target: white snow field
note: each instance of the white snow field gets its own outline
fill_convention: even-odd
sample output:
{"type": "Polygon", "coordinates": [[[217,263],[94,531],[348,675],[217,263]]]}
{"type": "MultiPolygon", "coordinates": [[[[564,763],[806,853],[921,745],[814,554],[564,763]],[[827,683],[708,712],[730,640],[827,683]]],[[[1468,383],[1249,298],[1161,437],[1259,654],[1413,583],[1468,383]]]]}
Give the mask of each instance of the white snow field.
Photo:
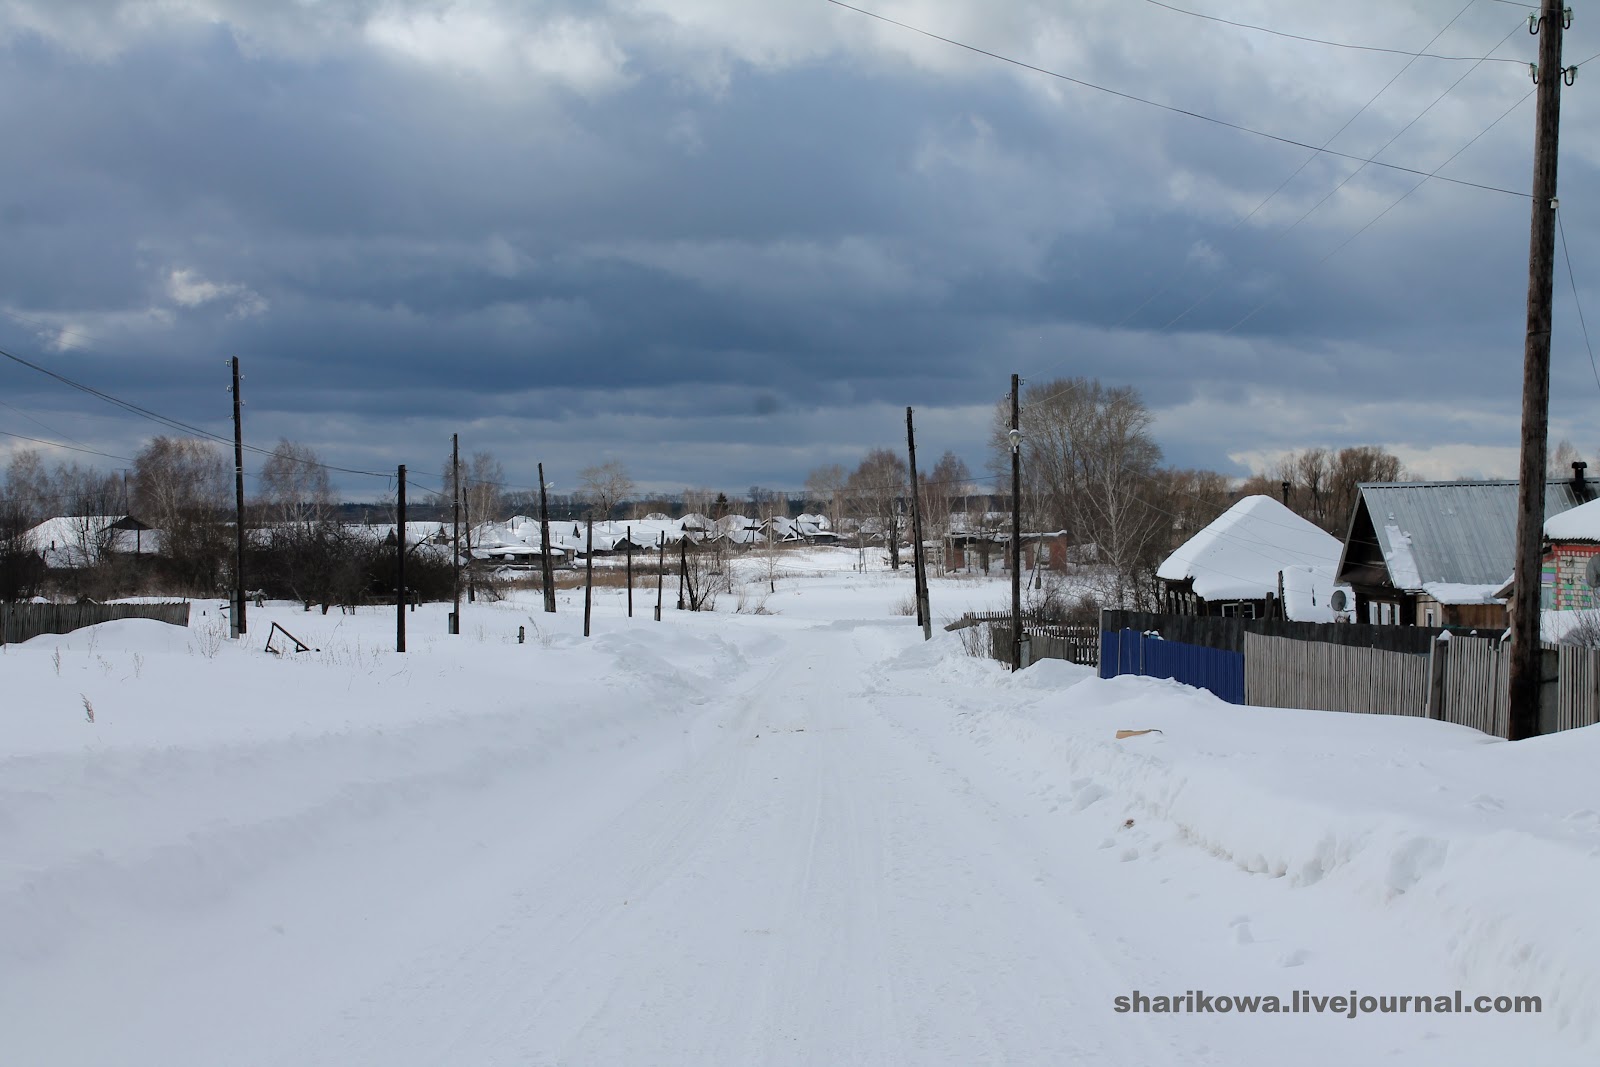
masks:
{"type": "MultiPolygon", "coordinates": [[[[1591,729],[1511,746],[1453,726],[1411,719],[1234,707],[1168,681],[1092,679],[1088,670],[1050,661],[1013,676],[936,628],[933,642],[892,608],[911,592],[910,574],[851,573],[854,552],[815,552],[789,562],[764,615],[673,611],[656,624],[642,588],[631,621],[616,589],[598,598],[592,639],[581,638],[581,598],[564,592],[558,615],[542,614],[537,595],[465,608],[462,635],[446,637],[443,605],[409,615],[410,652],[393,653],[393,609],[324,616],[282,604],[251,612],[246,640],[227,642],[214,603],[198,603],[191,630],[130,620],[9,647],[0,654],[0,1047],[4,1067],[661,1064],[1571,1065],[1599,1063],[1600,734],[1591,729]],[[1538,996],[1539,1013],[1293,1012],[1118,1012],[1116,997],[1325,996],[1455,998],[1538,996]],[[320,650],[275,658],[261,649],[274,619],[320,650]],[[1117,740],[1118,728],[1164,731],[1117,740]]],[[[1004,585],[934,581],[940,615],[1004,603],[1004,585]]]]}

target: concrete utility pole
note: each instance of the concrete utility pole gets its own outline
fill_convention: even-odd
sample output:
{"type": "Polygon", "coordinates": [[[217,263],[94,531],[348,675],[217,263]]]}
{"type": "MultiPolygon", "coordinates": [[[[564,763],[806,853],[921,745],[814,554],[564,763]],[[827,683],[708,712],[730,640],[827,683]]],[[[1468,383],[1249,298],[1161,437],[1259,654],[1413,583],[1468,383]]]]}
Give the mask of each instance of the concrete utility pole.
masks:
{"type": "Polygon", "coordinates": [[[242,427],[239,360],[235,356],[231,360],[235,464],[236,514],[236,580],[235,601],[230,622],[231,637],[237,639],[246,634],[246,584],[244,568],[245,548],[244,491],[242,457],[242,427]]]}
{"type": "Polygon", "coordinates": [[[459,447],[458,434],[452,434],[453,539],[453,611],[450,622],[449,633],[458,635],[460,631],[460,542],[461,498],[459,468],[459,447]]]}
{"type": "Polygon", "coordinates": [[[1540,36],[1539,60],[1534,75],[1538,84],[1523,389],[1522,430],[1510,657],[1508,739],[1517,740],[1538,735],[1542,660],[1540,632],[1542,552],[1547,452],[1553,273],[1555,245],[1560,86],[1568,74],[1561,66],[1563,32],[1567,17],[1562,0],[1543,0],[1539,16],[1530,16],[1530,30],[1540,36]]]}
{"type": "Polygon", "coordinates": [[[1011,548],[1012,620],[1012,670],[1021,670],[1022,633],[1020,578],[1021,527],[1020,522],[1020,447],[1022,436],[1020,429],[1020,377],[1014,373],[1011,377],[1011,400],[1012,414],[1009,435],[1012,454],[1012,525],[1011,548]]]}
{"type": "Polygon", "coordinates": [[[553,566],[550,554],[550,540],[548,514],[547,489],[541,462],[538,466],[540,490],[541,573],[543,590],[544,612],[549,613],[556,613],[556,601],[553,583],[553,566]]]}

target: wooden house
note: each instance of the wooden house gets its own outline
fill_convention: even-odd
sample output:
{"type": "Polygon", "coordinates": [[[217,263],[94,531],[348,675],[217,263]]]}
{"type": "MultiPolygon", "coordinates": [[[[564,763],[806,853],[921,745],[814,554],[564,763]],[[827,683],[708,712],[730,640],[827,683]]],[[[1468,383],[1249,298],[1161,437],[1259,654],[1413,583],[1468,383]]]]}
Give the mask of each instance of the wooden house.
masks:
{"type": "Polygon", "coordinates": [[[1341,549],[1340,541],[1269,496],[1246,496],[1174,551],[1157,570],[1163,609],[1168,614],[1235,616],[1249,618],[1277,617],[1303,621],[1334,622],[1341,607],[1334,577],[1341,549]]]}
{"type": "MultiPolygon", "coordinates": [[[[1518,484],[1515,480],[1361,484],[1339,567],[1339,580],[1350,585],[1355,595],[1356,621],[1385,624],[1503,629],[1507,623],[1504,589],[1514,565],[1518,484]]],[[[1596,485],[1585,480],[1580,468],[1571,479],[1551,479],[1545,483],[1545,516],[1559,516],[1594,498],[1596,485]]]]}

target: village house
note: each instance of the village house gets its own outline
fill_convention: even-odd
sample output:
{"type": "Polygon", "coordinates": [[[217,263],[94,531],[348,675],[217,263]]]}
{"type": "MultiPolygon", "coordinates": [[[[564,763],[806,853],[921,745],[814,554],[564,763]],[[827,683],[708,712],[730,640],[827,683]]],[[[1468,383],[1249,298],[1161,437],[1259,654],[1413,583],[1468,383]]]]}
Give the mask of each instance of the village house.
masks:
{"type": "MultiPolygon", "coordinates": [[[[1355,595],[1356,621],[1386,624],[1503,629],[1507,623],[1505,587],[1514,565],[1518,484],[1515,480],[1463,482],[1362,483],[1339,567],[1339,580],[1350,585],[1355,595]]],[[[1573,478],[1546,481],[1544,512],[1548,521],[1595,499],[1597,485],[1586,480],[1581,465],[1575,465],[1573,478]]]]}
{"type": "Polygon", "coordinates": [[[138,556],[159,551],[159,534],[147,525],[131,515],[111,516],[62,516],[50,519],[28,530],[25,535],[27,543],[40,554],[46,566],[54,570],[80,569],[96,566],[112,555],[138,556]]]}
{"type": "Polygon", "coordinates": [[[1244,497],[1173,552],[1157,569],[1163,611],[1172,614],[1288,619],[1296,621],[1333,622],[1341,618],[1348,592],[1338,588],[1335,578],[1342,546],[1338,540],[1271,497],[1255,495],[1244,497]]]}

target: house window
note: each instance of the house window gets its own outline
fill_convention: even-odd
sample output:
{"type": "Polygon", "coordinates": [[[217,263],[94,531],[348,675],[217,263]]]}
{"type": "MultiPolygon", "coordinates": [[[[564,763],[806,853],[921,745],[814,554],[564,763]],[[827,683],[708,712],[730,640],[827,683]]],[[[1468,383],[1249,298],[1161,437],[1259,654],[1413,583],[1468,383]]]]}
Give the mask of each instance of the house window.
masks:
{"type": "Polygon", "coordinates": [[[1428,627],[1433,627],[1436,625],[1435,620],[1435,612],[1433,608],[1427,608],[1425,611],[1425,621],[1424,625],[1428,627]]]}
{"type": "Polygon", "coordinates": [[[1238,617],[1252,619],[1256,618],[1256,611],[1254,603],[1230,603],[1222,605],[1221,612],[1224,617],[1238,617]]]}

